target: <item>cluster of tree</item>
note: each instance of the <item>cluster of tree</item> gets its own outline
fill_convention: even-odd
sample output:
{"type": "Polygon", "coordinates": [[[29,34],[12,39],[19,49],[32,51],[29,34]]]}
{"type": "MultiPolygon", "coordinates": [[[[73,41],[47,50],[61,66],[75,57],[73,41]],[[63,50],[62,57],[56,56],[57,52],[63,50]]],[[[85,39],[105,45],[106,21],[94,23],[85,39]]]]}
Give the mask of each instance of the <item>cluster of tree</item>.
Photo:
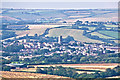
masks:
{"type": "Polygon", "coordinates": [[[15,32],[3,30],[2,33],[2,39],[4,39],[17,36],[15,33],[15,32]]]}
{"type": "Polygon", "coordinates": [[[35,55],[39,55],[44,54],[49,52],[49,49],[43,49],[41,50],[39,49],[33,53],[35,55]]]}
{"type": "Polygon", "coordinates": [[[63,64],[61,63],[66,64],[75,64],[80,63],[78,64],[83,63],[119,63],[119,58],[118,54],[120,53],[116,54],[105,54],[99,53],[101,54],[96,57],[92,56],[81,55],[83,54],[75,55],[77,54],[70,55],[67,53],[63,53],[62,57],[61,54],[54,53],[54,55],[50,56],[45,56],[43,55],[39,57],[35,57],[30,59],[26,58],[26,59],[22,61],[22,63],[29,64],[39,64],[43,63],[48,64],[61,64],[59,63],[63,64]],[[27,59],[29,60],[26,60],[27,59]]]}
{"type": "Polygon", "coordinates": [[[64,38],[63,41],[66,42],[74,41],[74,38],[71,36],[67,36],[69,37],[64,38]]]}
{"type": "Polygon", "coordinates": [[[105,54],[102,55],[97,57],[91,56],[85,56],[81,54],[72,56],[73,55],[69,55],[66,53],[64,54],[62,55],[64,56],[60,56],[60,54],[55,54],[52,56],[44,56],[44,55],[39,57],[35,57],[30,59],[31,58],[25,58],[24,60],[20,60],[19,57],[19,55],[14,55],[16,54],[12,55],[9,55],[12,57],[10,58],[12,59],[8,60],[2,58],[0,62],[1,65],[8,64],[14,62],[21,63],[21,62],[25,64],[72,64],[85,63],[89,63],[87,64],[94,63],[118,63],[120,62],[119,59],[120,55],[119,53],[117,54],[109,54],[105,55],[105,54]]]}
{"type": "Polygon", "coordinates": [[[40,68],[37,68],[36,72],[39,73],[45,74],[56,75],[68,77],[75,78],[104,78],[109,77],[116,76],[120,75],[120,66],[115,67],[114,69],[109,69],[111,68],[106,69],[106,71],[104,72],[100,72],[96,71],[95,73],[89,74],[85,73],[79,74],[76,72],[77,70],[73,68],[68,67],[70,68],[66,68],[61,66],[51,67],[53,66],[46,68],[45,67],[42,71],[40,68]]]}
{"type": "Polygon", "coordinates": [[[110,21],[106,22],[102,22],[98,21],[100,22],[94,21],[90,21],[92,22],[86,21],[83,23],[83,21],[81,21],[77,20],[75,23],[76,25],[80,25],[85,23],[86,24],[90,23],[91,24],[107,24],[118,25],[118,23],[116,22],[108,22],[110,21]]]}
{"type": "Polygon", "coordinates": [[[24,45],[21,45],[13,44],[6,47],[3,47],[3,51],[10,52],[18,52],[22,49],[24,49],[24,45]]]}
{"type": "Polygon", "coordinates": [[[1,69],[0,70],[3,71],[10,71],[11,69],[11,67],[9,66],[3,65],[0,67],[1,69]]]}
{"type": "Polygon", "coordinates": [[[7,29],[7,25],[0,25],[0,29],[4,30],[7,29]]]}
{"type": "Polygon", "coordinates": [[[68,77],[75,78],[79,77],[79,74],[75,72],[77,71],[73,68],[66,68],[61,66],[51,67],[53,66],[46,68],[45,67],[42,71],[40,68],[37,68],[36,72],[39,73],[46,74],[55,75],[64,76],[68,77]]]}

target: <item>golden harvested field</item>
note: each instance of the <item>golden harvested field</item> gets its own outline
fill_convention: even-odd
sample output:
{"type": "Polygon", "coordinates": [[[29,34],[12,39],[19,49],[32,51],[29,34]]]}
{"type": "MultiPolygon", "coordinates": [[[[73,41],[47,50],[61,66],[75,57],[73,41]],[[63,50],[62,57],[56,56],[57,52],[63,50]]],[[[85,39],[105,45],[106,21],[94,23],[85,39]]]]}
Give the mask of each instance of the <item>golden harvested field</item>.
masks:
{"type": "MultiPolygon", "coordinates": [[[[37,73],[33,73],[21,72],[16,72],[4,71],[0,71],[0,73],[1,73],[3,78],[68,78],[66,77],[54,75],[42,74],[37,73]]],[[[68,79],[70,79],[69,77],[68,79]]]]}
{"type": "Polygon", "coordinates": [[[82,15],[78,16],[70,16],[67,18],[75,18],[86,17],[88,15],[82,15]]]}
{"type": "Polygon", "coordinates": [[[101,41],[97,40],[90,39],[82,35],[83,34],[83,30],[70,29],[66,29],[58,28],[60,29],[56,28],[58,29],[52,29],[50,30],[48,35],[45,36],[49,36],[52,37],[50,36],[56,37],[60,36],[60,35],[64,37],[62,38],[66,38],[68,36],[72,36],[75,40],[83,42],[89,42],[102,43],[101,41]]]}
{"type": "Polygon", "coordinates": [[[32,72],[36,72],[36,68],[21,68],[19,69],[11,69],[11,71],[19,71],[32,72]]]}
{"type": "Polygon", "coordinates": [[[15,31],[17,35],[24,35],[28,34],[30,36],[34,36],[34,34],[42,35],[48,27],[49,28],[50,28],[62,26],[67,26],[65,25],[26,25],[30,27],[28,28],[31,30],[27,30],[21,31],[23,30],[19,31],[15,31]]]}
{"type": "Polygon", "coordinates": [[[31,65],[29,66],[40,67],[48,67],[53,66],[53,67],[57,66],[70,67],[78,69],[91,70],[97,70],[104,71],[108,68],[114,69],[113,68],[115,67],[119,65],[120,64],[114,63],[105,63],[101,64],[61,64],[47,65],[31,65]]]}
{"type": "Polygon", "coordinates": [[[34,36],[34,34],[42,35],[48,27],[49,28],[50,28],[62,26],[67,26],[65,25],[28,25],[30,30],[18,31],[16,31],[16,34],[19,35],[28,34],[30,36],[34,36]]]}
{"type": "Polygon", "coordinates": [[[90,74],[95,73],[95,72],[83,71],[75,71],[79,74],[85,73],[90,74]]]}
{"type": "Polygon", "coordinates": [[[85,67],[87,66],[83,67],[79,67],[75,69],[79,69],[90,70],[95,70],[106,71],[107,68],[112,68],[110,67],[106,66],[108,67],[102,66],[97,67],[99,66],[93,66],[87,67],[89,66],[85,67]],[[104,68],[103,69],[103,67],[104,67],[104,68]]]}
{"type": "Polygon", "coordinates": [[[0,16],[0,18],[5,19],[11,21],[9,20],[13,20],[20,21],[20,20],[12,17],[6,16],[0,16]]]}
{"type": "Polygon", "coordinates": [[[104,26],[109,27],[118,27],[118,25],[109,25],[107,24],[104,26]]]}
{"type": "Polygon", "coordinates": [[[35,30],[43,28],[50,28],[62,26],[69,26],[67,24],[61,25],[48,25],[44,24],[46,25],[28,25],[30,30],[35,30]]]}
{"type": "Polygon", "coordinates": [[[85,18],[73,19],[67,19],[64,21],[69,22],[76,22],[77,20],[84,21],[90,21],[88,22],[95,21],[101,21],[105,22],[109,20],[110,21],[117,22],[118,20],[118,18],[116,17],[105,17],[107,18],[101,17],[93,17],[91,18],[87,17],[89,18],[85,18]]]}
{"type": "MultiPolygon", "coordinates": [[[[70,24],[64,24],[60,25],[26,25],[30,27],[28,28],[31,30],[11,30],[14,32],[18,35],[16,38],[22,37],[26,35],[27,34],[30,36],[34,36],[34,34],[42,35],[48,27],[49,28],[50,28],[62,26],[68,26],[70,24]]],[[[8,38],[3,40],[2,41],[10,39],[14,39],[16,37],[10,37],[12,38],[8,38]]]]}
{"type": "Polygon", "coordinates": [[[36,30],[31,30],[19,31],[15,31],[17,35],[20,35],[18,36],[22,35],[21,36],[24,35],[28,34],[30,36],[34,36],[34,34],[42,35],[47,28],[42,28],[44,29],[36,30]]]}
{"type": "MultiPolygon", "coordinates": [[[[111,77],[106,77],[108,78],[120,78],[120,76],[113,76],[111,77]]],[[[111,80],[112,80],[113,79],[111,79],[111,80]]]]}

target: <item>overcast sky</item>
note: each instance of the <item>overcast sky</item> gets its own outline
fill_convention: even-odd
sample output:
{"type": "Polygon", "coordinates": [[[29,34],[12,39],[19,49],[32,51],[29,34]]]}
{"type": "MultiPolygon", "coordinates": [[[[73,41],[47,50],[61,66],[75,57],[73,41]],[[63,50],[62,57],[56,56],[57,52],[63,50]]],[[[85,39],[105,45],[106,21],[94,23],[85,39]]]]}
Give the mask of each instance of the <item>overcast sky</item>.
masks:
{"type": "Polygon", "coordinates": [[[118,8],[118,1],[120,0],[97,0],[100,2],[98,2],[95,0],[18,0],[20,1],[16,0],[2,0],[2,8],[31,8],[29,9],[34,8],[55,8],[59,9],[64,8],[84,8],[82,9],[86,8],[84,9],[89,8],[97,9],[112,8],[118,8]]]}
{"type": "Polygon", "coordinates": [[[118,2],[120,0],[0,0],[3,2],[118,2]]]}

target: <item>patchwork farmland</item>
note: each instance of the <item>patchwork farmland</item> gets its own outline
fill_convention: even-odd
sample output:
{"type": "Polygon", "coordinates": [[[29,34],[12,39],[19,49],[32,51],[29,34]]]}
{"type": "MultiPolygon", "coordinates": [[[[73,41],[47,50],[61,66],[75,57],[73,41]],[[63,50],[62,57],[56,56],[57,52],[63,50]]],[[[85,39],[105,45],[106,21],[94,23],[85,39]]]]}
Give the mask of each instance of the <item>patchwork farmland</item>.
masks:
{"type": "MultiPolygon", "coordinates": [[[[54,66],[52,67],[58,66],[69,67],[78,69],[89,70],[97,70],[104,71],[108,68],[114,69],[113,68],[115,67],[119,65],[120,64],[114,63],[105,63],[101,64],[61,64],[47,65],[30,65],[30,66],[37,67],[47,67],[54,66]]],[[[29,65],[27,66],[29,67],[29,65]]]]}

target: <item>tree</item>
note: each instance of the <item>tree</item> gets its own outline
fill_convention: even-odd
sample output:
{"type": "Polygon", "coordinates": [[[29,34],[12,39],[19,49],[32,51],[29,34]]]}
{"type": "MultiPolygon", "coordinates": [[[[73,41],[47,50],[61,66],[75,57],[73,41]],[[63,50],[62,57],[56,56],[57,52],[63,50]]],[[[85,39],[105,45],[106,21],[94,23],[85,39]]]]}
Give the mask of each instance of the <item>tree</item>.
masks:
{"type": "Polygon", "coordinates": [[[74,41],[74,38],[71,36],[66,36],[68,37],[63,40],[67,42],[74,41]]]}
{"type": "Polygon", "coordinates": [[[2,69],[4,71],[10,71],[11,67],[7,66],[3,66],[5,67],[2,66],[2,69]]]}
{"type": "Polygon", "coordinates": [[[42,73],[43,71],[39,68],[37,68],[36,71],[36,73],[42,73]]]}
{"type": "Polygon", "coordinates": [[[86,21],[84,22],[88,24],[89,22],[90,21],[86,21]]]}
{"type": "Polygon", "coordinates": [[[68,23],[65,21],[63,21],[63,23],[68,23]]]}
{"type": "Polygon", "coordinates": [[[81,57],[80,62],[85,62],[86,61],[86,57],[81,57]]]}
{"type": "Polygon", "coordinates": [[[39,35],[35,34],[34,37],[37,37],[39,35]]]}
{"type": "Polygon", "coordinates": [[[72,28],[74,29],[78,29],[80,28],[76,25],[72,25],[72,28]]]}
{"type": "Polygon", "coordinates": [[[83,23],[83,22],[78,20],[74,23],[77,25],[79,25],[83,23]]]}
{"type": "Polygon", "coordinates": [[[19,61],[19,57],[20,56],[16,55],[11,57],[11,61],[19,61]]]}
{"type": "Polygon", "coordinates": [[[10,52],[18,52],[22,49],[24,49],[24,45],[22,44],[23,45],[18,45],[17,42],[13,44],[6,47],[3,47],[3,51],[10,52]]]}

